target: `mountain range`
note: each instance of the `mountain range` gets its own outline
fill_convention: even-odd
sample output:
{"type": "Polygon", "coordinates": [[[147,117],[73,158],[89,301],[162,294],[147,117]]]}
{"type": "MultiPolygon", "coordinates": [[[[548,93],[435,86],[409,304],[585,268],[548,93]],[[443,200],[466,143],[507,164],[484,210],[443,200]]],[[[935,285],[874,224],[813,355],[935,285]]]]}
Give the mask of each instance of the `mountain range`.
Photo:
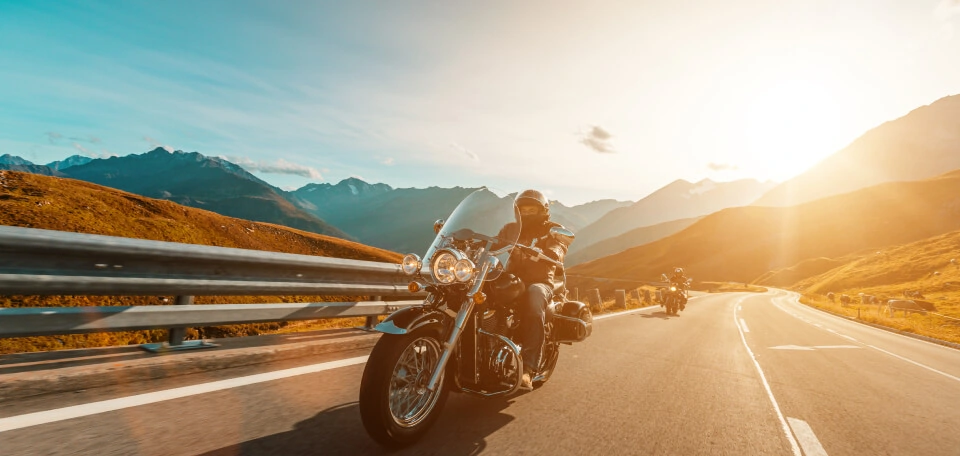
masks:
{"type": "MultiPolygon", "coordinates": [[[[594,244],[623,234],[638,228],[647,227],[678,220],[703,216],[728,207],[744,206],[750,204],[775,185],[771,182],[761,182],[751,179],[720,183],[707,179],[694,183],[683,180],[677,180],[631,205],[612,210],[577,233],[577,240],[571,247],[571,253],[587,250],[594,244]]],[[[634,246],[627,243],[618,246],[625,248],[634,246]]]]}
{"type": "MultiPolygon", "coordinates": [[[[687,228],[669,237],[571,268],[570,275],[584,277],[604,277],[625,281],[650,281],[676,266],[684,266],[689,275],[700,281],[717,280],[748,282],[766,278],[768,271],[792,267],[810,259],[825,258],[821,265],[806,272],[813,275],[840,264],[831,260],[860,252],[871,252],[891,246],[912,242],[960,229],[960,170],[940,176],[920,181],[887,183],[790,207],[772,207],[752,206],[725,209],[705,217],[687,228]]],[[[581,287],[611,286],[594,280],[576,280],[581,287]]]]}

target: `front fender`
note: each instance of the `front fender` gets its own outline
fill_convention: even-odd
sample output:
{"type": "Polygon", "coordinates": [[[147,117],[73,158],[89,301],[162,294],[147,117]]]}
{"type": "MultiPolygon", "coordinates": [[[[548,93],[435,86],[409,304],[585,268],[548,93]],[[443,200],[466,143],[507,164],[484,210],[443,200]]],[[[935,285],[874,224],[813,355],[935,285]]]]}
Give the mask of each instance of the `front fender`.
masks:
{"type": "Polygon", "coordinates": [[[397,311],[388,316],[385,320],[378,324],[373,330],[387,334],[406,334],[422,327],[435,324],[438,328],[442,328],[443,315],[441,312],[423,307],[408,307],[397,311]]]}

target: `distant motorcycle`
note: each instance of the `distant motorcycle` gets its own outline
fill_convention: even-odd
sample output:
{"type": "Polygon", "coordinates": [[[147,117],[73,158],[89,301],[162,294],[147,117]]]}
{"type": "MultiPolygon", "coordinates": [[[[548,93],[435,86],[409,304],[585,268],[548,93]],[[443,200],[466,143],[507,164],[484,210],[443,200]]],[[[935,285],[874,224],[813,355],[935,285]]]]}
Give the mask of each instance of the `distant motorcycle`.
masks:
{"type": "MultiPolygon", "coordinates": [[[[548,307],[541,361],[532,379],[535,389],[547,382],[556,367],[560,345],[583,341],[592,333],[592,314],[585,303],[566,300],[564,266],[533,247],[518,244],[520,216],[512,198],[499,198],[487,189],[480,189],[464,199],[446,221],[438,221],[434,226],[437,236],[422,261],[416,254],[407,255],[401,262],[402,271],[411,277],[410,290],[429,292],[423,305],[399,310],[380,323],[374,330],[384,333],[369,356],[360,385],[359,408],[363,424],[369,435],[382,445],[395,448],[412,444],[422,437],[436,421],[451,390],[486,397],[509,395],[520,389],[523,372],[521,349],[516,342],[521,321],[514,302],[525,296],[526,285],[507,271],[511,260],[520,252],[541,261],[553,262],[558,268],[554,292],[548,307]],[[515,229],[503,230],[508,225],[515,229]]],[[[573,232],[554,226],[549,235],[568,244],[573,240],[573,232]]]]}
{"type": "MultiPolygon", "coordinates": [[[[688,300],[688,289],[693,280],[688,278],[683,284],[671,283],[669,287],[661,288],[661,296],[660,305],[665,308],[667,315],[678,315],[678,311],[683,311],[688,300]]],[[[665,283],[670,281],[665,275],[660,276],[665,283]]]]}

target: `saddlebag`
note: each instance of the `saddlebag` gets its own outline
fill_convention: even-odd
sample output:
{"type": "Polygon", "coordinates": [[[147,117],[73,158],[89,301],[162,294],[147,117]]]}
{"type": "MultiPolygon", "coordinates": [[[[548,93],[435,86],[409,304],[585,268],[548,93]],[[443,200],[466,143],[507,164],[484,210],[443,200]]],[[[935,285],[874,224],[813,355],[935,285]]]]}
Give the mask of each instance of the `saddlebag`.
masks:
{"type": "Polygon", "coordinates": [[[558,342],[579,342],[585,340],[592,332],[592,325],[593,319],[589,306],[581,302],[572,301],[568,301],[561,304],[559,311],[553,315],[554,328],[556,332],[558,342]]]}

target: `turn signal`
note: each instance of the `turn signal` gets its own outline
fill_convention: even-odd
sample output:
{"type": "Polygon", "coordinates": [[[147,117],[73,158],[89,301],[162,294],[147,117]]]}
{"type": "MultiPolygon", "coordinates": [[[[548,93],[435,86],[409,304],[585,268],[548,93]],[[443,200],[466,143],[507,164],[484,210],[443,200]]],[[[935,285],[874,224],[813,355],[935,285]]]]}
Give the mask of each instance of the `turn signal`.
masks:
{"type": "Polygon", "coordinates": [[[486,297],[485,293],[481,292],[477,292],[477,293],[473,295],[473,300],[475,304],[479,305],[484,303],[486,299],[486,297]]]}
{"type": "Polygon", "coordinates": [[[422,285],[415,281],[413,281],[408,284],[408,290],[412,293],[416,293],[422,290],[422,285]]]}

